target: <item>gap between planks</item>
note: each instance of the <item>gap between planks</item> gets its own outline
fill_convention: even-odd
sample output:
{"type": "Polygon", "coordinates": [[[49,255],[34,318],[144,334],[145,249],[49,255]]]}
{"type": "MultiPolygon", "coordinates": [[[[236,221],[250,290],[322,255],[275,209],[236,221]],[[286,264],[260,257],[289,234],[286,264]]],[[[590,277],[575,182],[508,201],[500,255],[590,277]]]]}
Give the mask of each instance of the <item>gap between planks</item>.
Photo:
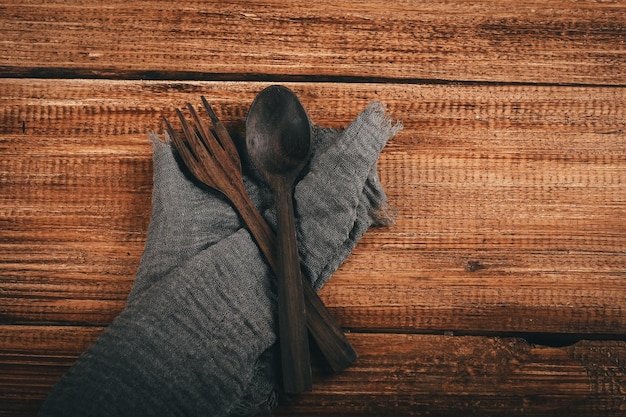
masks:
{"type": "Polygon", "coordinates": [[[152,70],[140,71],[100,69],[96,68],[85,69],[79,68],[24,67],[20,66],[0,66],[0,79],[19,78],[49,80],[102,80],[137,81],[194,82],[257,82],[274,84],[279,83],[292,83],[331,84],[335,83],[356,84],[373,84],[436,85],[467,86],[498,86],[592,88],[626,88],[626,83],[560,82],[471,80],[456,79],[416,78],[403,78],[375,76],[326,75],[306,74],[291,75],[287,74],[257,73],[238,73],[232,72],[226,73],[179,71],[162,71],[152,70]]]}

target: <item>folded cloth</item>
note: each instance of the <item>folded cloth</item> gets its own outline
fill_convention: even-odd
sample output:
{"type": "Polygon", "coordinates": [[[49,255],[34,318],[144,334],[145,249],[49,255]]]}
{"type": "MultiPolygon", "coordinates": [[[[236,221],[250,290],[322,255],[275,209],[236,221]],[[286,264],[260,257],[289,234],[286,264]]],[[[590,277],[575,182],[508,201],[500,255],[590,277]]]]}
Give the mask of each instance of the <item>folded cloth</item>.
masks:
{"type": "MultiPolygon", "coordinates": [[[[182,173],[170,145],[153,134],[154,184],[151,219],[145,248],[133,287],[124,310],[54,387],[40,411],[41,416],[247,416],[270,410],[277,402],[280,374],[276,337],[277,322],[275,286],[272,273],[255,243],[227,201],[218,193],[198,186],[182,173]]],[[[315,288],[319,289],[346,258],[369,226],[385,218],[386,197],[378,180],[375,164],[386,141],[401,128],[393,125],[381,103],[373,102],[343,131],[314,127],[314,150],[308,171],[296,187],[295,196],[297,229],[303,273],[315,288]]],[[[275,224],[271,193],[251,173],[245,180],[247,190],[271,224],[275,224]]]]}

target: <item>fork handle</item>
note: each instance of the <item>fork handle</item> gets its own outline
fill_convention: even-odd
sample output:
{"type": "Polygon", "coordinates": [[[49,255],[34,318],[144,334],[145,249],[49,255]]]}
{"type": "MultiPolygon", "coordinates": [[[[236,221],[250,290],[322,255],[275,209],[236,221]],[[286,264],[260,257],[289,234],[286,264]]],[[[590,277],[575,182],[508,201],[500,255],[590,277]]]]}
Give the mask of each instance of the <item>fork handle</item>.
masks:
{"type": "MultiPolygon", "coordinates": [[[[306,311],[306,323],[309,331],[333,372],[338,372],[350,365],[357,359],[358,355],[346,337],[342,329],[330,313],[317,293],[306,279],[301,275],[306,311]]],[[[276,244],[276,235],[249,197],[243,186],[236,187],[239,195],[235,199],[233,194],[230,198],[267,261],[273,271],[277,272],[277,263],[274,251],[276,244]]]]}
{"type": "Polygon", "coordinates": [[[229,198],[242,218],[249,231],[264,255],[272,271],[276,272],[278,268],[276,257],[274,252],[276,245],[276,236],[275,234],[254,204],[247,193],[242,182],[237,187],[233,187],[235,192],[228,194],[229,198]]]}

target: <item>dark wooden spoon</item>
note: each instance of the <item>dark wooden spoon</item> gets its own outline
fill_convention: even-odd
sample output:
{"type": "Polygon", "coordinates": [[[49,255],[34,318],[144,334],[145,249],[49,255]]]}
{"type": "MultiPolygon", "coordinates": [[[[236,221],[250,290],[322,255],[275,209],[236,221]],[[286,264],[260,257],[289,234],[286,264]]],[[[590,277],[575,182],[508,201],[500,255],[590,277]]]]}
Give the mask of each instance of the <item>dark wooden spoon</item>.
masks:
{"type": "Polygon", "coordinates": [[[293,203],[293,190],[297,178],[309,159],[311,146],[311,126],[306,112],[294,93],[284,86],[270,86],[259,93],[252,104],[246,122],[246,147],[251,161],[273,191],[276,199],[278,228],[277,233],[279,337],[282,363],[283,385],[285,392],[294,393],[312,390],[312,382],[310,357],[300,265],[298,253],[293,203]]]}

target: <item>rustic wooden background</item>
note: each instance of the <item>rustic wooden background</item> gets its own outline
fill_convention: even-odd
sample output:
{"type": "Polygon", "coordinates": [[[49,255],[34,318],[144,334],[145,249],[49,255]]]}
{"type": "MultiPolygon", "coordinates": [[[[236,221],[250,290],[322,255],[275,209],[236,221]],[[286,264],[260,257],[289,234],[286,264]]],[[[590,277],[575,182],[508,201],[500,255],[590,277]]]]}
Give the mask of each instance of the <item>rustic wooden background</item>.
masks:
{"type": "Polygon", "coordinates": [[[320,294],[361,355],[356,365],[337,375],[315,374],[315,390],[276,410],[278,415],[517,415],[622,416],[626,410],[626,2],[622,1],[257,1],[4,1],[0,10],[0,416],[34,416],[50,388],[123,307],[143,249],[150,212],[152,169],[147,130],[162,131],[161,117],[205,94],[230,128],[239,131],[253,97],[269,83],[284,83],[298,93],[315,124],[342,128],[372,100],[381,100],[405,129],[390,141],[379,161],[380,174],[392,205],[397,209],[396,225],[371,230],[320,294]]]}

